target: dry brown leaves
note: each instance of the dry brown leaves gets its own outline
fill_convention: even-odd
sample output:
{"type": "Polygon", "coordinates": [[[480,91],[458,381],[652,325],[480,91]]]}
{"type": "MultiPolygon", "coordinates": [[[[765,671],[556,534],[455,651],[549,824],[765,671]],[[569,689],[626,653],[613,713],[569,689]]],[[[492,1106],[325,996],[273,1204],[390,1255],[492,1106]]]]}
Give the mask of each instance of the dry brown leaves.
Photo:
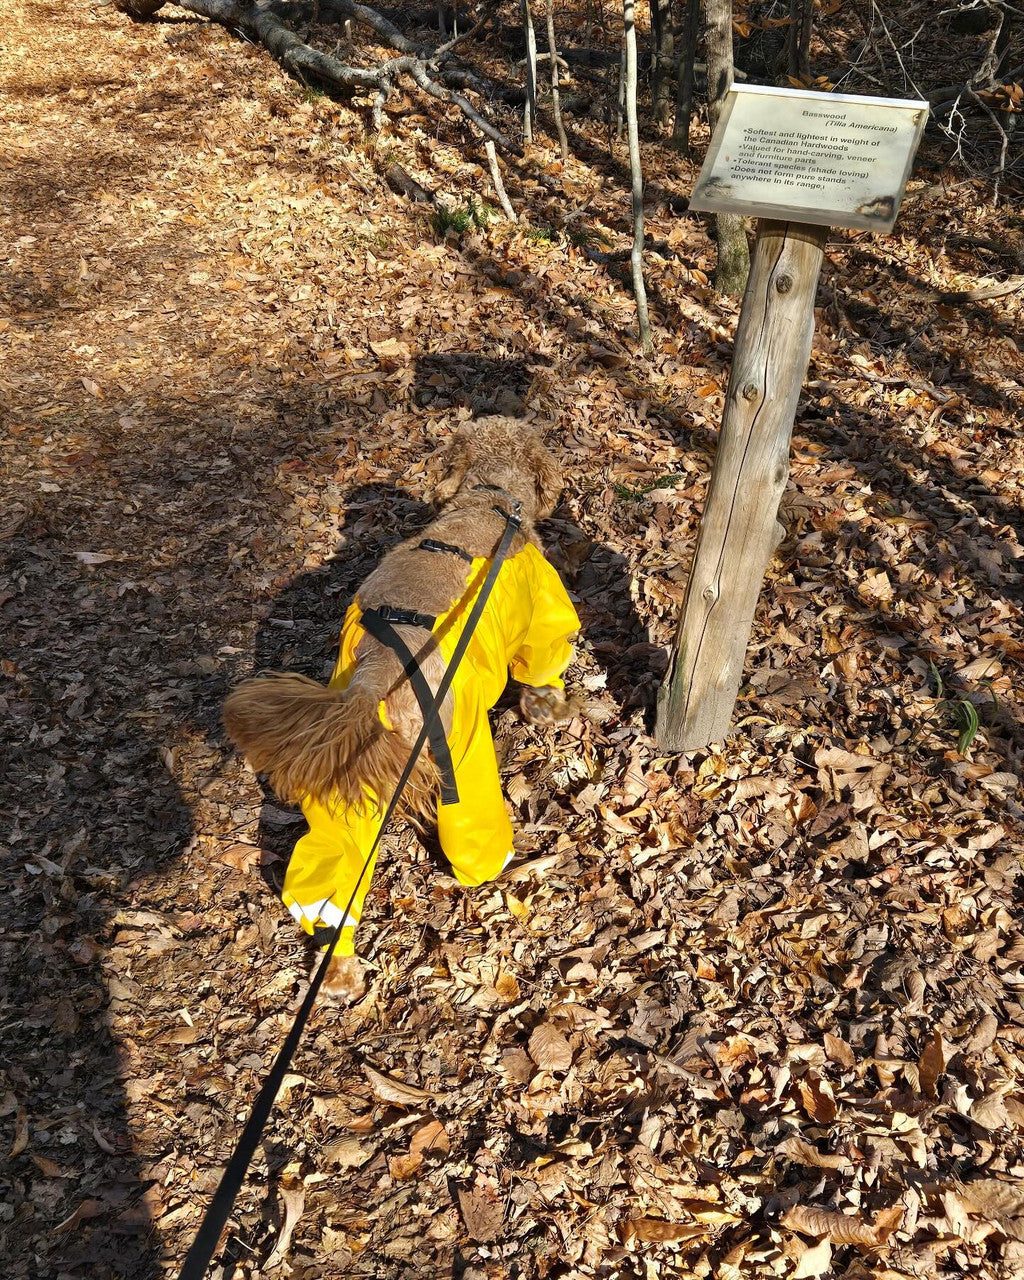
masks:
{"type": "MultiPolygon", "coordinates": [[[[929,190],[930,141],[894,238],[838,237],[829,249],[779,551],[768,572],[731,740],[678,760],[661,757],[644,728],[682,596],[726,385],[736,307],[712,293],[713,248],[702,226],[672,211],[694,169],[646,137],[649,232],[671,252],[648,255],[657,353],[636,359],[632,300],[609,266],[558,228],[604,233],[611,249],[627,248],[626,205],[598,123],[577,119],[593,150],[553,175],[544,140],[508,185],[530,220],[515,230],[497,221],[443,242],[383,183],[361,105],[303,95],[258,51],[191,19],[129,26],[110,9],[15,2],[5,14],[0,345],[5,424],[0,710],[5,721],[2,993],[5,1275],[149,1279],[181,1260],[307,980],[310,957],[276,895],[301,816],[274,803],[222,743],[218,713],[227,685],[259,666],[325,674],[344,606],[386,548],[423,527],[433,457],[458,421],[499,406],[546,430],[566,470],[564,500],[543,534],[584,622],[570,683],[583,709],[564,731],[537,732],[504,707],[494,717],[524,864],[507,880],[469,892],[443,882],[420,840],[400,826],[387,840],[362,932],[372,988],[359,1010],[318,1009],[235,1217],[239,1276],[435,1275],[812,1277],[1012,1277],[1023,1269],[1024,1032],[1021,842],[1021,297],[957,308],[922,299],[1009,266],[1021,230],[981,185],[929,190]]],[[[403,116],[385,146],[452,204],[489,193],[460,127],[440,110],[403,116]]],[[[846,7],[816,14],[845,54],[863,37],[846,7]]],[[[946,83],[963,70],[931,39],[909,52],[946,83]]],[[[517,77],[500,48],[489,68],[499,80],[517,77]]],[[[558,16],[579,45],[587,13],[558,16]]]]}

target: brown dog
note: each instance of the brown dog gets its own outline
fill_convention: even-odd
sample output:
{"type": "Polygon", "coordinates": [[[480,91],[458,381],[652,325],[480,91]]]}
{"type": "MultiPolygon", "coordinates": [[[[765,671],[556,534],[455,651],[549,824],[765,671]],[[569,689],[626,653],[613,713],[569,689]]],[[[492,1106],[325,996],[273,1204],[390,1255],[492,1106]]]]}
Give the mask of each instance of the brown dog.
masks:
{"type": "Polygon", "coordinates": [[[281,796],[302,805],[311,829],[297,844],[285,879],[284,900],[306,930],[314,935],[341,923],[342,933],[324,990],[336,995],[360,994],[363,979],[351,942],[369,880],[365,876],[345,917],[343,913],[389,800],[424,722],[419,697],[433,697],[510,515],[522,521],[441,711],[444,737],[431,737],[431,756],[421,753],[404,798],[421,815],[436,812],[440,841],[459,881],[477,885],[497,874],[512,854],[512,835],[501,792],[486,713],[500,695],[510,670],[522,682],[521,709],[534,723],[553,724],[568,714],[561,678],[572,654],[569,637],[580,625],[563,586],[539,550],[534,523],[552,511],[562,483],[554,459],[534,432],[514,421],[496,417],[465,424],[453,439],[446,475],[434,493],[445,509],[424,533],[392,550],[362,586],[343,623],[340,658],[328,688],[296,674],[270,674],[246,682],[228,696],[224,719],[229,735],[281,796]],[[409,673],[410,653],[426,682],[418,694],[409,673]],[[393,625],[379,631],[381,616],[393,625]]]}

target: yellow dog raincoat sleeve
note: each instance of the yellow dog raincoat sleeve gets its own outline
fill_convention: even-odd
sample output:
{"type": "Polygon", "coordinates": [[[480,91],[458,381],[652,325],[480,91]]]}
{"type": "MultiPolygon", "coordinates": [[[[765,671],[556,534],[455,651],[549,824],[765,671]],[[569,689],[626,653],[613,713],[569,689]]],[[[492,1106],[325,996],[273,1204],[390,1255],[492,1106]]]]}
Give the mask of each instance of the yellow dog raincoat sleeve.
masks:
{"type": "MultiPolygon", "coordinates": [[[[509,670],[519,682],[536,687],[563,687],[562,676],[572,657],[571,637],[579,628],[579,618],[556,572],[531,543],[504,564],[452,685],[453,717],[449,745],[460,802],[438,807],[438,837],[459,882],[475,886],[495,877],[513,854],[513,834],[504,801],[487,713],[504,690],[509,670]]],[[[366,804],[358,809],[320,805],[308,800],[302,806],[310,831],[297,842],[286,875],[282,899],[307,933],[337,927],[381,821],[384,806],[368,791],[366,804]]],[[[467,593],[437,620],[434,629],[442,652],[449,661],[489,563],[477,558],[469,571],[467,593]]],[[[332,686],[346,688],[354,669],[356,649],[364,634],[358,601],[346,613],[332,686]]],[[[341,955],[353,955],[355,931],[374,869],[370,865],[343,926],[337,950],[341,955]]]]}

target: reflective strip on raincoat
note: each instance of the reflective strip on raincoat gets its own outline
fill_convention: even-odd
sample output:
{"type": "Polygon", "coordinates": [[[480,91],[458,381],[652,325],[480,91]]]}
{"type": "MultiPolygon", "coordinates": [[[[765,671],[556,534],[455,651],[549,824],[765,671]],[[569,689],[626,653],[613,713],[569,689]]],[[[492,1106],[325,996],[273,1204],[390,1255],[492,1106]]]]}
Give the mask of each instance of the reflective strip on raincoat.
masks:
{"type": "MultiPolygon", "coordinates": [[[[459,804],[438,807],[438,838],[459,882],[476,886],[496,876],[513,854],[513,833],[504,802],[487,713],[504,690],[509,671],[518,682],[535,687],[563,687],[562,676],[573,655],[569,638],[579,629],[579,619],[559,577],[535,546],[529,544],[502,565],[491,595],[454,678],[452,728],[448,738],[460,797],[459,804]]],[[[379,827],[387,797],[377,798],[368,789],[366,803],[358,808],[324,806],[308,799],[302,806],[310,831],[297,842],[286,874],[282,901],[309,934],[319,925],[336,926],[379,827]]],[[[433,631],[445,660],[449,660],[487,570],[488,560],[475,557],[469,570],[465,595],[438,618],[433,631]]],[[[357,599],[350,607],[343,623],[339,656],[330,686],[346,688],[355,670],[357,646],[366,634],[360,624],[361,608],[357,599]]],[[[336,948],[341,955],[353,954],[353,937],[374,870],[372,864],[363,878],[336,948]]]]}

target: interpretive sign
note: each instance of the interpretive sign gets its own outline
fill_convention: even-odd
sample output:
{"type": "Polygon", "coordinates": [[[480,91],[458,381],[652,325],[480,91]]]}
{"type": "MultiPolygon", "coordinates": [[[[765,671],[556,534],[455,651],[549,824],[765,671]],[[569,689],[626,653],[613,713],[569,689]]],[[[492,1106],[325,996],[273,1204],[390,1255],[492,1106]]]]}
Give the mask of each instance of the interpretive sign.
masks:
{"type": "Polygon", "coordinates": [[[739,214],[883,232],[892,230],[929,109],[927,102],[825,93],[737,83],[729,91],[689,207],[695,210],[739,214]]]}

